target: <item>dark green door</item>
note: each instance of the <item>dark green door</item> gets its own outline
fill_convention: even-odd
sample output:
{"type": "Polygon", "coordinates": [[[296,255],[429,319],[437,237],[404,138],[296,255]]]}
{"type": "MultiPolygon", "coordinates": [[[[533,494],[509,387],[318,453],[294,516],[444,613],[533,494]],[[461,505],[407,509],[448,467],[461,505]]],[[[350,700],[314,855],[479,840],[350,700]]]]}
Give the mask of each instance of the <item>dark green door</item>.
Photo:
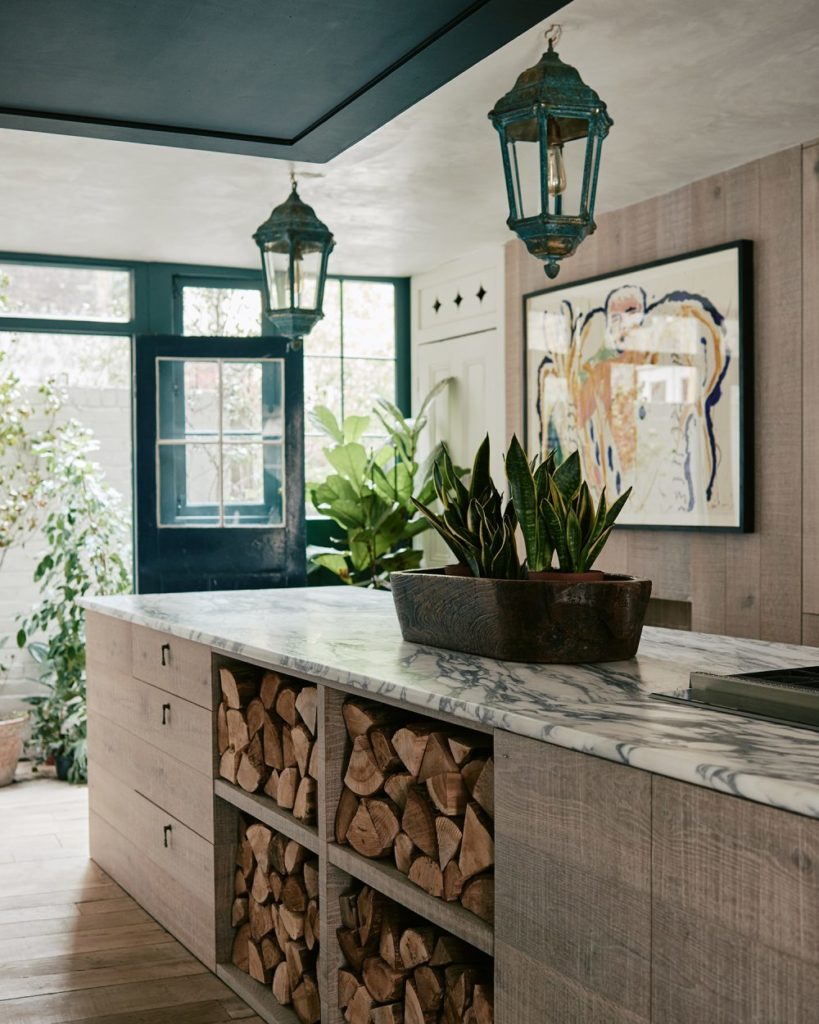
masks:
{"type": "Polygon", "coordinates": [[[288,352],[286,339],[268,337],[248,339],[144,336],[136,338],[136,559],[138,592],[147,593],[304,585],[305,579],[303,367],[302,352],[288,352]]]}

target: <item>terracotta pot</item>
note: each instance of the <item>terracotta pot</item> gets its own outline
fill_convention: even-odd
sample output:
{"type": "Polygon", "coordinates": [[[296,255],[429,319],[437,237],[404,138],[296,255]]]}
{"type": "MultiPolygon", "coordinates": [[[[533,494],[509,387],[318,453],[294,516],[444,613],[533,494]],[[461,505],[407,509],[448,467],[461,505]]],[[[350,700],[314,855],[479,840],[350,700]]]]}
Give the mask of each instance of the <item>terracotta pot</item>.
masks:
{"type": "Polygon", "coordinates": [[[441,569],[400,571],[391,574],[392,593],[404,640],[496,659],[537,663],[576,663],[626,660],[636,654],[651,591],[650,580],[604,574],[604,579],[591,582],[571,582],[520,580],[495,580],[448,575],[441,569]]]}
{"type": "Polygon", "coordinates": [[[455,563],[443,567],[444,575],[451,576],[472,577],[473,574],[469,566],[464,563],[455,563]]]}
{"type": "Polygon", "coordinates": [[[602,570],[591,570],[581,573],[565,572],[558,570],[546,570],[544,571],[529,571],[526,578],[531,581],[559,583],[587,583],[603,581],[607,576],[602,570]]]}
{"type": "Polygon", "coordinates": [[[28,714],[22,713],[5,716],[0,715],[0,787],[10,784],[13,779],[18,761],[23,749],[23,737],[28,718],[28,714]]]}

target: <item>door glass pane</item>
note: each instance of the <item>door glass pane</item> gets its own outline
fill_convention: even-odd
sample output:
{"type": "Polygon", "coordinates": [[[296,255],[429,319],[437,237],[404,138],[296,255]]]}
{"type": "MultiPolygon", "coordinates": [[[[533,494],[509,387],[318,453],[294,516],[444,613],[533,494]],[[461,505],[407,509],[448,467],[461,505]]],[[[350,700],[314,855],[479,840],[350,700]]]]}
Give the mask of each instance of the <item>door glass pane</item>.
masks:
{"type": "Polygon", "coordinates": [[[30,264],[0,263],[0,315],[125,323],[132,320],[131,271],[88,267],[30,264]]]}
{"type": "Polygon", "coordinates": [[[220,521],[219,465],[220,449],[218,444],[163,444],[159,450],[159,524],[165,526],[218,526],[220,521]]]}
{"type": "Polygon", "coordinates": [[[223,363],[223,434],[246,434],[259,436],[262,432],[263,409],[262,398],[262,365],[257,362],[231,362],[223,363]]]}
{"type": "Polygon", "coordinates": [[[188,336],[255,337],[261,335],[262,298],[260,289],[250,288],[184,286],[182,290],[183,334],[188,336]]]}
{"type": "Polygon", "coordinates": [[[247,444],[225,443],[223,447],[223,476],[224,500],[226,505],[261,505],[264,501],[262,444],[247,444]]]}
{"type": "Polygon", "coordinates": [[[195,437],[205,437],[217,439],[219,434],[219,361],[171,359],[160,359],[158,363],[159,382],[158,395],[159,421],[159,436],[161,440],[188,439],[195,437]]]}

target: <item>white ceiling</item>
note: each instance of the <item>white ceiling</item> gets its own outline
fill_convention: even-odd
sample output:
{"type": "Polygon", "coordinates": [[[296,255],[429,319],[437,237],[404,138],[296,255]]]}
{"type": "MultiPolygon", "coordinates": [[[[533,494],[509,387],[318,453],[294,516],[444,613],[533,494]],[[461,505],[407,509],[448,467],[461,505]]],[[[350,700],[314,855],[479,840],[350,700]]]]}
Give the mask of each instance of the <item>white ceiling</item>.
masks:
{"type": "MultiPolygon", "coordinates": [[[[819,136],[819,4],[814,0],[722,0],[575,0],[560,13],[564,36],[558,50],[606,100],[615,125],[603,151],[598,210],[616,209],[758,157],[819,136]]],[[[287,191],[288,164],[264,159],[14,131],[0,131],[0,250],[255,267],[252,232],[287,191]]],[[[486,244],[501,243],[509,238],[497,138],[485,114],[523,68],[537,61],[541,48],[542,27],[518,38],[328,164],[303,167],[321,178],[303,177],[300,192],[337,235],[330,271],[398,275],[416,273],[486,244]]]]}

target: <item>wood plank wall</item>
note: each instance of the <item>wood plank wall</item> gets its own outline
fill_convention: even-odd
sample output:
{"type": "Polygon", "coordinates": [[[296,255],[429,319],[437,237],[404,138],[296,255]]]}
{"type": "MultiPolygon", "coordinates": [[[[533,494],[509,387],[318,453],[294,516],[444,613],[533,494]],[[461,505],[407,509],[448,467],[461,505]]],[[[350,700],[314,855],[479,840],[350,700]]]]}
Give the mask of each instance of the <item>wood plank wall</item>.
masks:
{"type": "MultiPolygon", "coordinates": [[[[748,535],[642,531],[621,531],[609,544],[601,567],[651,577],[656,598],[691,603],[691,629],[785,642],[819,644],[819,241],[819,144],[790,149],[627,208],[599,216],[597,233],[583,243],[577,255],[563,265],[559,280],[564,283],[742,238],[754,241],[755,278],[756,532],[748,535]]],[[[516,239],[506,246],[506,386],[508,434],[522,429],[523,294],[548,286],[542,267],[516,239]]]]}

